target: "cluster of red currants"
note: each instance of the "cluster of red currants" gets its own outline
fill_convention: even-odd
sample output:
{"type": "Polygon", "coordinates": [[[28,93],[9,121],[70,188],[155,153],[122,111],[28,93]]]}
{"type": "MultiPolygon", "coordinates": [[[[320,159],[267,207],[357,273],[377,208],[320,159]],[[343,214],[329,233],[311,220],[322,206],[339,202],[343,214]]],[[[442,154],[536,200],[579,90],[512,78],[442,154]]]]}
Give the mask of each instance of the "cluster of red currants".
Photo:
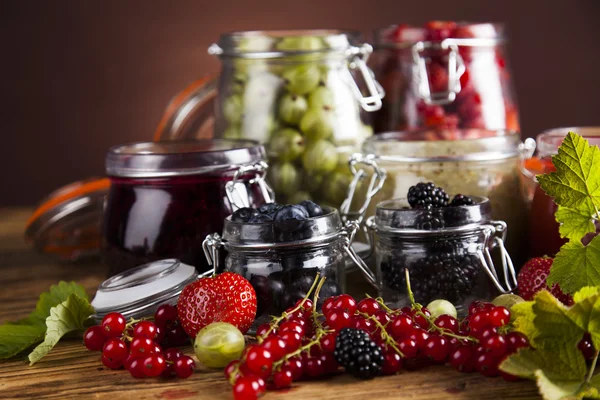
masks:
{"type": "Polygon", "coordinates": [[[181,378],[188,378],[195,371],[195,363],[193,359],[175,348],[162,349],[161,344],[165,347],[184,345],[190,341],[177,321],[176,307],[164,303],[157,310],[154,316],[154,322],[146,320],[127,322],[122,314],[116,312],[112,312],[105,315],[100,324],[88,328],[84,335],[84,344],[89,350],[102,352],[102,362],[108,369],[119,369],[123,367],[128,370],[133,377],[138,378],[163,376],[167,377],[175,375],[181,378]]]}

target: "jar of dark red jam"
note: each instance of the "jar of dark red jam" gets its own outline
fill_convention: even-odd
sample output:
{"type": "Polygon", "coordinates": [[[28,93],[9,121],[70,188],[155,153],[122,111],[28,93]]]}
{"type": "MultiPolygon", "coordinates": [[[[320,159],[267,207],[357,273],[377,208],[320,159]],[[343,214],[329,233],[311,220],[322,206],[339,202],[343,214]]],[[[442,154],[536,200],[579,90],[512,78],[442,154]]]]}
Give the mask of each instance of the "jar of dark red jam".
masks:
{"type": "Polygon", "coordinates": [[[114,147],[109,150],[106,160],[106,170],[111,182],[107,199],[103,231],[104,255],[112,274],[132,268],[138,265],[165,258],[176,258],[202,272],[208,269],[202,248],[202,242],[208,234],[222,229],[224,219],[238,208],[250,206],[256,207],[271,200],[270,190],[263,180],[267,167],[264,148],[256,142],[248,140],[220,140],[133,143],[114,147]]]}

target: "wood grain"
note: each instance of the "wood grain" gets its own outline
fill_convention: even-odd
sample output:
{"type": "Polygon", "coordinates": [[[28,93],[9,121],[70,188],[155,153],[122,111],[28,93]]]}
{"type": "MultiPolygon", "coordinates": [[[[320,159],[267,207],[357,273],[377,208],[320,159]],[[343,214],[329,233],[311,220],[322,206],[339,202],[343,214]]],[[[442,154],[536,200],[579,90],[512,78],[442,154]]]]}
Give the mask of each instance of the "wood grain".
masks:
{"type": "MultiPolygon", "coordinates": [[[[199,371],[187,380],[171,379],[134,379],[124,370],[108,370],[101,365],[99,353],[88,352],[78,340],[67,340],[60,343],[48,356],[31,368],[23,358],[0,362],[0,399],[34,398],[65,399],[77,398],[114,399],[231,399],[231,389],[221,372],[199,367],[199,371]]],[[[508,383],[499,378],[485,378],[478,374],[461,374],[448,367],[438,366],[415,371],[406,371],[395,376],[378,378],[372,381],[361,382],[343,374],[324,380],[295,384],[290,390],[268,392],[263,399],[341,399],[345,400],[384,399],[538,399],[537,390],[533,382],[525,381],[508,383]]],[[[31,251],[21,237],[30,209],[0,209],[0,307],[0,323],[26,316],[34,307],[39,294],[60,280],[75,280],[84,285],[91,296],[104,277],[105,269],[100,263],[72,264],[60,263],[31,251]]],[[[184,349],[187,354],[193,354],[191,346],[184,349]]]]}

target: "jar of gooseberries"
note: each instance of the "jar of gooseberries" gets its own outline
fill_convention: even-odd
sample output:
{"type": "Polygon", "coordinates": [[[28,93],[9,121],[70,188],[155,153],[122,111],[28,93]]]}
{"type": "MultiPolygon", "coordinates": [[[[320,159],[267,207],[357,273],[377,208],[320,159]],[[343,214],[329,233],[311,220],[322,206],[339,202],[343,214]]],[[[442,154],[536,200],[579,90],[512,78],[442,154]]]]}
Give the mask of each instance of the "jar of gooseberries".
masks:
{"type": "Polygon", "coordinates": [[[343,201],[347,185],[351,179],[347,165],[347,156],[359,149],[363,140],[372,134],[366,112],[379,110],[383,92],[365,63],[372,49],[370,45],[361,43],[360,36],[354,33],[331,30],[314,30],[310,31],[277,31],[239,32],[224,34],[209,49],[209,53],[220,57],[222,63],[216,108],[215,136],[225,138],[245,138],[260,141],[266,146],[270,167],[268,179],[280,203],[293,203],[311,198],[321,204],[337,207],[343,201]]]}
{"type": "Polygon", "coordinates": [[[469,128],[520,131],[519,120],[511,73],[508,64],[503,25],[488,23],[460,23],[440,21],[433,21],[419,27],[398,24],[375,31],[374,52],[368,63],[382,84],[386,92],[382,108],[374,115],[373,124],[376,133],[427,128],[446,128],[441,132],[449,136],[438,137],[447,140],[460,133],[453,128],[469,128]]]}

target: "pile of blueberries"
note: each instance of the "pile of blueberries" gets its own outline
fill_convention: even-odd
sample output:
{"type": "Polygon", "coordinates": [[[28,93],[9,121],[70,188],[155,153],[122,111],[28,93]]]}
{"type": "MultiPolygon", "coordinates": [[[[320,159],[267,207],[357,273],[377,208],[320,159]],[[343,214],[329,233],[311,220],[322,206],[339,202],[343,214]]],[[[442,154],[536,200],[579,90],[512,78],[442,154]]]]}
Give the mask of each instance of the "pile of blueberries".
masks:
{"type": "Polygon", "coordinates": [[[303,221],[309,218],[322,216],[326,213],[321,207],[312,201],[305,200],[297,204],[291,205],[283,205],[276,203],[268,203],[261,206],[257,209],[250,207],[241,208],[235,211],[231,217],[231,221],[243,223],[257,223],[280,222],[296,220],[297,221],[303,221]]]}

